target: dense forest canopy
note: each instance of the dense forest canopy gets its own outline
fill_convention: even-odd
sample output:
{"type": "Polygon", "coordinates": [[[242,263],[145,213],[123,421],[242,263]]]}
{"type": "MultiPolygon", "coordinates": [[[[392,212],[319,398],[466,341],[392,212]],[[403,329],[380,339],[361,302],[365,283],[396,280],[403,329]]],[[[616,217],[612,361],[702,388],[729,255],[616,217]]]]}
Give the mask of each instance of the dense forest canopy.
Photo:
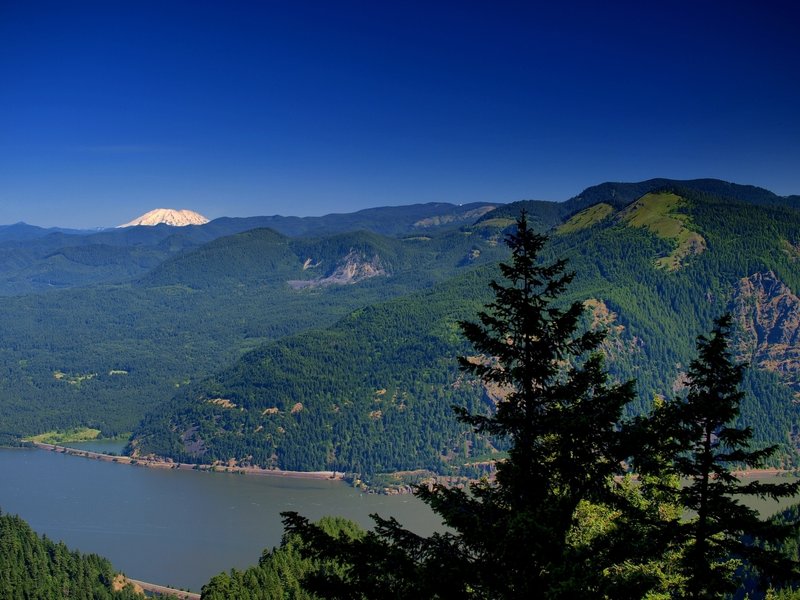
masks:
{"type": "Polygon", "coordinates": [[[487,410],[496,400],[494,390],[464,383],[448,358],[463,351],[456,324],[487,299],[487,284],[508,252],[501,241],[521,208],[527,208],[532,228],[550,233],[542,258],[566,257],[577,276],[563,300],[587,302],[586,322],[609,333],[602,349],[615,380],[636,380],[636,398],[625,409],[629,415],[646,412],[654,395],[668,396],[683,386],[695,332],[707,329],[715,315],[731,310],[738,356],[754,365],[745,375],[741,423],[753,425],[755,442],[781,444],[774,466],[795,465],[799,380],[794,376],[800,256],[800,217],[793,198],[782,198],[762,189],[712,180],[674,181],[659,179],[633,184],[609,183],[589,188],[567,203],[526,202],[497,207],[433,205],[379,209],[300,222],[219,220],[191,228],[143,227],[84,235],[13,228],[1,231],[5,282],[24,282],[28,267],[54,274],[53,259],[86,269],[87,278],[51,291],[5,298],[0,316],[0,404],[4,413],[0,441],[8,444],[45,431],[92,427],[107,436],[135,432],[131,451],[196,462],[230,461],[294,469],[334,469],[372,478],[389,471],[424,469],[445,474],[476,474],[473,466],[505,449],[500,441],[476,439],[448,410],[453,402],[487,410]],[[150,257],[133,271],[121,267],[133,254],[150,257]],[[284,222],[283,232],[254,227],[284,222]]]}
{"type": "Polygon", "coordinates": [[[530,230],[524,211],[507,239],[512,260],[499,266],[503,279],[490,282],[494,297],[474,320],[459,323],[480,358],[460,356],[461,370],[505,391],[492,414],[475,413],[462,406],[454,407],[459,419],[479,433],[509,440],[508,458],[497,462],[496,476],[471,483],[468,490],[444,485],[417,486],[416,492],[450,528],[425,538],[403,528],[399,522],[374,515],[376,529],[356,538],[333,534],[294,512],[283,513],[288,536],[299,538],[300,555],[329,567],[306,572],[302,587],[326,598],[570,598],[719,598],[748,586],[760,593],[800,581],[800,568],[784,544],[800,531],[800,523],[787,512],[782,521],[764,520],[738,500],[740,496],[787,497],[797,495],[800,483],[742,483],[731,467],[759,467],[778,447],[751,449],[752,429],[735,425],[744,394],[740,389],[745,365],[733,360],[730,337],[731,314],[715,319],[712,335],[697,337],[697,355],[687,370],[687,393],[668,400],[659,399],[649,414],[625,420],[621,412],[634,396],[632,381],[611,384],[599,349],[605,332],[579,327],[582,303],[555,304],[575,276],[565,272],[565,260],[541,263],[538,258],[546,239],[530,230]]]}
{"type": "MultiPolygon", "coordinates": [[[[489,265],[459,274],[425,291],[356,311],[330,327],[287,337],[259,348],[228,369],[181,391],[171,402],[148,415],[133,437],[138,451],[198,462],[235,459],[268,467],[355,472],[368,479],[381,472],[422,468],[450,474],[503,448],[475,437],[449,413],[449,405],[491,406],[495,399],[491,388],[463,384],[449,359],[463,350],[456,324],[487,298],[489,280],[496,276],[496,267],[489,265]],[[237,407],[233,411],[215,399],[227,400],[237,407]]],[[[586,321],[609,334],[602,347],[612,376],[619,381],[635,379],[637,396],[626,408],[626,414],[641,414],[650,408],[653,396],[668,396],[681,388],[694,350],[690,340],[719,314],[730,310],[735,316],[734,333],[740,358],[754,363],[742,383],[748,393],[741,409],[741,422],[753,426],[755,442],[781,444],[781,452],[771,459],[773,465],[793,466],[798,406],[793,397],[800,390],[787,374],[791,372],[791,341],[780,355],[770,350],[768,338],[795,339],[798,323],[792,315],[798,281],[798,255],[792,244],[800,223],[797,211],[782,205],[757,207],[691,190],[677,188],[650,193],[621,210],[571,216],[542,249],[543,259],[567,258],[576,278],[562,300],[587,302],[586,321]],[[772,307],[786,305],[779,315],[772,307]]],[[[472,228],[473,234],[492,240],[488,231],[498,231],[481,221],[472,228]]]]}
{"type": "Polygon", "coordinates": [[[65,598],[80,600],[128,600],[143,597],[119,578],[108,560],[93,554],[86,555],[70,550],[64,545],[39,536],[19,517],[0,513],[0,597],[9,600],[51,600],[65,598]]]}

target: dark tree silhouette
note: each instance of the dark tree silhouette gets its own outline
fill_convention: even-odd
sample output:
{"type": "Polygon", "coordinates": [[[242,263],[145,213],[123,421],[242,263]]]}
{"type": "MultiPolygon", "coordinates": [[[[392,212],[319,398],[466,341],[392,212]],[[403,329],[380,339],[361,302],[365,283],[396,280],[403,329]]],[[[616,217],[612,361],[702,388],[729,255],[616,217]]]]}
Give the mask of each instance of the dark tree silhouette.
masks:
{"type": "Polygon", "coordinates": [[[731,316],[726,314],[716,320],[710,337],[699,336],[697,341],[698,357],[691,363],[688,375],[688,393],[685,398],[660,405],[648,420],[653,453],[670,459],[655,465],[647,461],[647,451],[642,453],[640,464],[642,471],[657,470],[662,475],[670,473],[689,481],[674,493],[675,500],[695,517],[671,524],[672,543],[682,547],[682,570],[685,577],[685,592],[689,598],[717,598],[737,588],[737,567],[743,564],[761,574],[768,584],[797,575],[797,566],[769,546],[786,538],[795,526],[789,523],[780,524],[760,519],[756,511],[742,504],[738,499],[748,495],[774,499],[796,495],[799,483],[766,484],[756,480],[744,484],[734,470],[758,467],[777,450],[776,446],[756,450],[750,449],[751,429],[735,425],[743,395],[739,388],[746,365],[734,362],[730,348],[731,316]]]}
{"type": "Polygon", "coordinates": [[[331,538],[296,513],[284,513],[287,531],[300,534],[316,558],[337,559],[348,566],[343,577],[321,574],[311,586],[328,597],[464,597],[491,598],[576,597],[590,595],[593,573],[589,572],[569,544],[569,533],[576,525],[576,510],[582,501],[600,503],[613,501],[614,476],[620,474],[622,454],[617,427],[623,406],[633,398],[633,384],[609,385],[598,348],[604,335],[597,331],[578,332],[583,306],[578,302],[562,308],[557,301],[573,277],[565,272],[565,260],[542,266],[536,259],[547,239],[530,229],[524,212],[507,242],[512,252],[511,262],[500,266],[505,282],[491,284],[496,299],[479,314],[479,322],[460,324],[479,356],[460,358],[461,368],[479,378],[486,385],[500,388],[502,398],[492,414],[474,415],[457,408],[460,418],[479,432],[510,441],[509,457],[498,463],[496,481],[484,480],[471,486],[470,492],[439,486],[415,492],[439,514],[452,531],[423,538],[403,529],[395,520],[376,519],[377,529],[358,541],[331,538]]]}

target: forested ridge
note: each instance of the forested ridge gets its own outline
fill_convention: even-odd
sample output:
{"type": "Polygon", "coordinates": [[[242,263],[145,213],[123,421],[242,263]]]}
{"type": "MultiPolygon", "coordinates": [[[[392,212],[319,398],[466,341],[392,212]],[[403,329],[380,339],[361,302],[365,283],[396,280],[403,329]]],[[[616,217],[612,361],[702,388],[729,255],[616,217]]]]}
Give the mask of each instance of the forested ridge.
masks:
{"type": "Polygon", "coordinates": [[[227,461],[230,457],[262,466],[298,470],[337,470],[366,474],[416,468],[443,470],[447,453],[461,453],[476,442],[454,420],[450,407],[454,402],[465,402],[476,408],[482,403],[481,394],[473,384],[455,385],[458,377],[451,350],[463,346],[454,327],[455,320],[468,317],[485,298],[485,283],[493,268],[487,268],[424,292],[381,305],[360,309],[328,329],[314,331],[254,350],[232,368],[199,385],[189,387],[164,410],[146,418],[132,445],[139,453],[169,456],[187,462],[227,461]]]}
{"type": "Polygon", "coordinates": [[[800,195],[779,196],[768,190],[756,186],[739,184],[713,179],[675,180],[663,178],[655,178],[635,183],[621,182],[607,182],[592,186],[562,203],[535,201],[526,201],[505,205],[481,218],[481,221],[504,217],[513,219],[521,206],[529,211],[529,217],[533,227],[551,227],[560,223],[565,219],[586,208],[601,203],[607,203],[618,209],[623,208],[646,194],[665,189],[676,189],[689,190],[694,193],[706,194],[751,205],[768,206],[800,207],[800,195]]]}
{"type": "MultiPolygon", "coordinates": [[[[495,599],[656,598],[793,597],[800,577],[795,544],[800,527],[795,508],[769,521],[741,502],[744,497],[792,498],[800,488],[798,480],[772,483],[740,480],[732,467],[758,468],[778,447],[752,447],[753,429],[736,423],[745,394],[741,388],[746,365],[733,357],[731,312],[714,318],[711,333],[698,335],[685,380],[685,392],[673,398],[657,398],[646,414],[625,418],[623,409],[636,397],[632,380],[615,382],[609,378],[600,346],[607,341],[606,333],[580,325],[584,304],[557,302],[574,279],[562,258],[551,262],[538,260],[546,239],[531,230],[523,213],[506,239],[513,257],[499,266],[502,277],[489,283],[494,297],[474,319],[458,323],[473,353],[459,356],[460,367],[488,387],[499,387],[506,392],[494,411],[474,413],[466,406],[453,406],[459,420],[477,433],[509,441],[508,456],[497,464],[495,477],[472,482],[467,490],[446,485],[418,486],[415,491],[450,528],[425,537],[406,530],[400,522],[374,515],[375,528],[360,536],[341,535],[294,512],[283,512],[286,531],[282,547],[264,555],[258,568],[219,577],[203,590],[209,594],[233,589],[250,597],[261,587],[252,583],[272,571],[271,559],[295,556],[290,570],[282,560],[282,573],[299,575],[301,591],[325,598],[490,598],[495,599]],[[475,354],[492,359],[475,360],[475,354]]],[[[271,579],[276,595],[293,594],[295,587],[271,579]]]]}
{"type": "Polygon", "coordinates": [[[167,259],[217,239],[256,229],[268,228],[288,237],[318,238],[365,229],[383,235],[395,237],[456,229],[460,224],[469,223],[497,205],[479,203],[460,205],[441,203],[428,203],[393,207],[378,207],[347,214],[332,214],[319,217],[295,217],[271,216],[240,218],[223,217],[202,225],[179,227],[164,225],[116,228],[99,231],[66,230],[57,228],[45,229],[21,223],[0,226],[0,296],[53,291],[106,283],[122,282],[145,274],[167,259]]]}
{"type": "Polygon", "coordinates": [[[797,416],[790,360],[764,351],[785,332],[770,330],[767,339],[745,339],[764,325],[740,290],[747,277],[772,277],[788,289],[786,303],[800,287],[800,224],[794,198],[782,198],[762,189],[711,180],[676,182],[661,179],[633,184],[608,183],[588,189],[568,203],[522,202],[476,216],[473,208],[425,206],[369,211],[328,221],[333,234],[299,239],[265,228],[219,237],[222,232],[245,225],[221,220],[199,228],[141,228],[90,235],[92,243],[65,243],[71,234],[58,232],[43,236],[10,230],[5,244],[46,244],[51,257],[70,257],[103,270],[135,252],[169,249],[148,272],[127,281],[4,298],[0,319],[0,400],[5,416],[0,437],[6,444],[43,431],[93,427],[110,436],[137,429],[133,446],[138,452],[201,462],[219,460],[295,469],[333,469],[371,476],[381,472],[417,468],[449,473],[464,463],[480,461],[499,448],[490,441],[473,439],[453,418],[448,407],[456,401],[490,410],[496,397],[458,375],[449,359],[462,348],[456,324],[486,297],[486,285],[506,252],[501,240],[515,213],[527,207],[534,228],[551,233],[542,258],[566,257],[577,276],[564,301],[589,301],[586,319],[610,331],[604,349],[614,378],[635,378],[638,394],[627,410],[638,414],[648,409],[655,394],[668,396],[679,390],[692,352],[691,337],[725,309],[750,320],[736,333],[757,367],[746,372],[741,421],[753,425],[756,441],[781,443],[784,451],[773,463],[793,466],[797,416]],[[595,201],[610,207],[580,220],[570,220],[595,201]],[[341,232],[348,222],[373,231],[341,232]],[[393,221],[401,237],[382,235],[393,221]]]}
{"type": "Polygon", "coordinates": [[[86,555],[70,550],[62,543],[52,541],[45,537],[40,537],[19,517],[0,513],[0,597],[6,600],[53,600],[64,598],[79,600],[123,600],[143,597],[128,586],[118,583],[115,590],[114,581],[117,574],[108,560],[93,554],[86,555]]]}
{"type": "MultiPolygon", "coordinates": [[[[423,469],[452,474],[462,464],[490,456],[495,447],[470,435],[448,410],[451,404],[462,404],[473,410],[491,410],[492,392],[464,381],[456,370],[451,357],[464,350],[455,325],[487,298],[489,281],[497,274],[489,265],[423,292],[356,311],[333,326],[276,341],[244,357],[237,365],[185,390],[145,419],[133,438],[135,450],[190,462],[235,461],[289,469],[350,471],[368,478],[383,471],[423,469]]],[[[678,204],[655,216],[703,238],[704,251],[682,257],[676,269],[660,268],[658,260],[675,252],[679,242],[625,220],[622,210],[582,229],[553,233],[541,253],[544,260],[566,257],[576,278],[564,296],[564,301],[593,299],[585,319],[610,332],[603,347],[611,373],[619,380],[635,379],[637,396],[625,409],[631,415],[648,411],[655,395],[669,397],[679,390],[693,351],[693,334],[707,326],[715,316],[735,306],[734,293],[742,279],[754,273],[772,272],[791,289],[798,289],[798,261],[792,250],[800,223],[797,210],[783,206],[755,206],[689,189],[671,188],[653,196],[655,211],[662,197],[678,204]]],[[[740,422],[752,425],[757,443],[780,443],[782,452],[771,459],[773,465],[794,466],[796,448],[790,437],[796,433],[798,410],[791,388],[778,372],[755,368],[746,371],[740,422]]],[[[473,229],[479,232],[486,227],[481,221],[473,229]]],[[[748,332],[737,331],[741,340],[748,332]]]]}
{"type": "Polygon", "coordinates": [[[0,429],[5,440],[50,430],[84,426],[95,427],[108,436],[131,430],[148,410],[169,400],[181,386],[212,373],[263,342],[334,322],[356,308],[423,288],[477,264],[494,262],[502,250],[492,239],[460,232],[444,233],[437,238],[401,240],[366,232],[347,234],[316,240],[293,240],[267,229],[258,229],[214,241],[164,262],[148,275],[131,282],[4,298],[0,319],[0,401],[7,416],[0,429]],[[383,272],[372,278],[299,289],[289,286],[289,280],[308,281],[325,278],[348,265],[355,269],[376,260],[383,272]]]}

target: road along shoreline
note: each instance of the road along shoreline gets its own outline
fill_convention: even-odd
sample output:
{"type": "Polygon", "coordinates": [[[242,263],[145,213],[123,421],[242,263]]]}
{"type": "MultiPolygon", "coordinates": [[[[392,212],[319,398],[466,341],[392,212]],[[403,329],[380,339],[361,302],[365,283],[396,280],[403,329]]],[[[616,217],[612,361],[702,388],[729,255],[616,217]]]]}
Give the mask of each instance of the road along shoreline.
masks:
{"type": "Polygon", "coordinates": [[[177,589],[169,587],[133,579],[125,576],[125,581],[140,588],[145,592],[154,593],[161,597],[166,597],[177,598],[181,600],[201,600],[201,594],[177,589]]]}
{"type": "Polygon", "coordinates": [[[315,471],[311,472],[274,469],[266,469],[258,467],[217,464],[208,465],[204,464],[181,463],[159,458],[137,458],[100,453],[82,449],[71,448],[66,446],[39,442],[28,442],[34,447],[43,450],[120,464],[152,468],[179,470],[188,470],[225,473],[292,478],[327,480],[343,480],[343,473],[332,471],[315,471]]]}

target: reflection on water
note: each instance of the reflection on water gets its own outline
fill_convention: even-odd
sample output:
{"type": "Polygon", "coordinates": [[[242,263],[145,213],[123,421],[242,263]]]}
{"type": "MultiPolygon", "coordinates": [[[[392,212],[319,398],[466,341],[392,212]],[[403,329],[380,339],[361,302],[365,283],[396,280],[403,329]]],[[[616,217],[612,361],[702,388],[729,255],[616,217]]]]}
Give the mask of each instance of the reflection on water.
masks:
{"type": "MultiPolygon", "coordinates": [[[[776,500],[769,498],[760,498],[753,496],[742,496],[740,499],[742,503],[758,511],[762,517],[768,517],[773,515],[780,511],[800,502],[800,497],[798,496],[776,500]]],[[[748,483],[756,480],[766,483],[792,483],[797,481],[797,476],[788,474],[759,474],[740,477],[742,483],[748,483]]]]}
{"type": "Polygon", "coordinates": [[[441,527],[439,519],[422,503],[412,496],[382,496],[360,493],[341,482],[155,469],[122,465],[38,450],[20,449],[0,449],[0,508],[6,513],[19,514],[38,532],[84,552],[92,552],[108,557],[116,568],[137,579],[197,590],[212,576],[233,567],[241,568],[256,563],[263,549],[279,545],[282,532],[279,512],[292,509],[314,520],[325,515],[341,515],[370,527],[369,513],[393,516],[417,533],[426,534],[441,527]]]}
{"type": "Polygon", "coordinates": [[[117,455],[122,455],[126,445],[126,441],[112,440],[91,440],[93,441],[76,442],[72,442],[61,444],[62,445],[71,448],[106,454],[117,455]]]}

